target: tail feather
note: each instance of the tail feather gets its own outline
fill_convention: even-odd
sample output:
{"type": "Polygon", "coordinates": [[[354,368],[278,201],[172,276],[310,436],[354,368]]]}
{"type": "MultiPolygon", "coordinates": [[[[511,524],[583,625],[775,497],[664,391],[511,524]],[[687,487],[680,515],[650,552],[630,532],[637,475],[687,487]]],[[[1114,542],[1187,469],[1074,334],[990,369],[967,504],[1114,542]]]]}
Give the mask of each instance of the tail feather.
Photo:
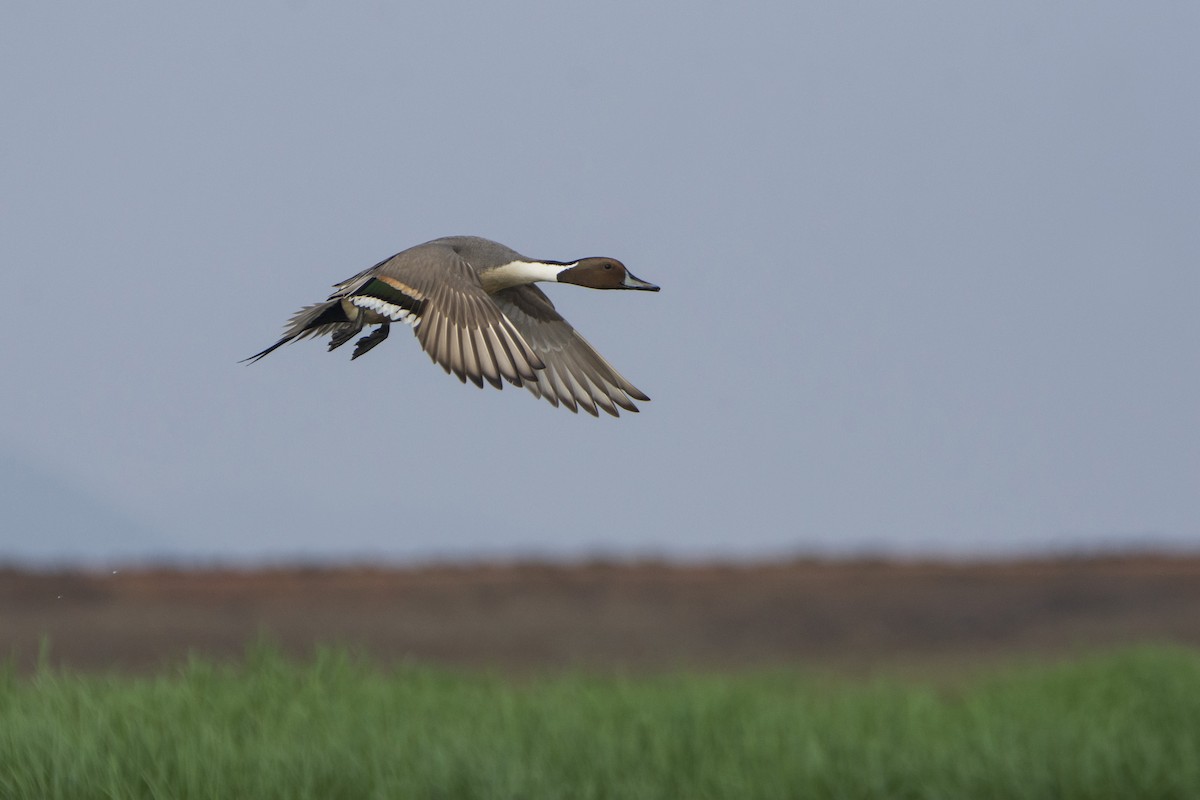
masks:
{"type": "Polygon", "coordinates": [[[340,298],[307,306],[298,311],[289,321],[282,338],[264,350],[243,360],[238,363],[255,363],[281,346],[296,339],[322,335],[350,323],[341,305],[340,298]]]}
{"type": "Polygon", "coordinates": [[[281,346],[293,340],[295,337],[289,336],[285,336],[267,348],[260,352],[247,358],[241,360],[237,363],[255,363],[281,346]]]}

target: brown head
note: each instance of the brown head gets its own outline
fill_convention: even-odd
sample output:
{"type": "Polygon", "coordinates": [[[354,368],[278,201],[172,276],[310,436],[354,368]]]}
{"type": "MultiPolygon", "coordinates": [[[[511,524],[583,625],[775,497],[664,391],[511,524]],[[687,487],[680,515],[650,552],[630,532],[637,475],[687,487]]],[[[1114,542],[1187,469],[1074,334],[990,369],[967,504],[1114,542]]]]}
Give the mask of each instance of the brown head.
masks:
{"type": "Polygon", "coordinates": [[[596,289],[631,289],[653,291],[659,291],[660,287],[641,280],[632,275],[621,262],[615,259],[603,257],[588,257],[580,260],[557,274],[557,281],[561,283],[570,283],[596,289]]]}

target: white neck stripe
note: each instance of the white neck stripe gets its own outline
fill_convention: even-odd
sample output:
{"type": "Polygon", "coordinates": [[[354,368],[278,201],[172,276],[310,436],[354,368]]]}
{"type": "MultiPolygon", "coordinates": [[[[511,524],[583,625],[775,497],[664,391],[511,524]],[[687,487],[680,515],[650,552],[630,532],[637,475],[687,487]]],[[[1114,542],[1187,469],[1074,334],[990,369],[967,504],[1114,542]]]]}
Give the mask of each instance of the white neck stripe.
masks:
{"type": "Polygon", "coordinates": [[[481,274],[480,278],[486,291],[490,293],[515,286],[527,284],[539,281],[557,282],[557,277],[562,271],[576,266],[578,262],[567,264],[553,264],[542,262],[512,261],[481,274]]]}

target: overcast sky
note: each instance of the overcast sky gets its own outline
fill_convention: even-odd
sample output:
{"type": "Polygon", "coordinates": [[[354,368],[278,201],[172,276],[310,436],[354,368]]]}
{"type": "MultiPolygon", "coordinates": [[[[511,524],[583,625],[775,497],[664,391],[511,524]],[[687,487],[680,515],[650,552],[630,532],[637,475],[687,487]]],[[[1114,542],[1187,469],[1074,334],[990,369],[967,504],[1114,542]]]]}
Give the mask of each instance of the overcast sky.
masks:
{"type": "Polygon", "coordinates": [[[691,557],[860,552],[969,555],[1151,543],[1200,547],[1200,8],[1193,2],[825,3],[636,3],[7,3],[0,15],[0,231],[7,290],[0,445],[6,470],[0,557],[394,558],[609,555],[691,557]],[[465,387],[433,365],[406,329],[359,361],[306,340],[249,367],[236,362],[273,342],[293,310],[326,297],[332,284],[410,245],[448,234],[486,235],[535,258],[618,257],[660,294],[546,287],[561,312],[653,402],[619,419],[574,416],[520,390],[465,387]]]}

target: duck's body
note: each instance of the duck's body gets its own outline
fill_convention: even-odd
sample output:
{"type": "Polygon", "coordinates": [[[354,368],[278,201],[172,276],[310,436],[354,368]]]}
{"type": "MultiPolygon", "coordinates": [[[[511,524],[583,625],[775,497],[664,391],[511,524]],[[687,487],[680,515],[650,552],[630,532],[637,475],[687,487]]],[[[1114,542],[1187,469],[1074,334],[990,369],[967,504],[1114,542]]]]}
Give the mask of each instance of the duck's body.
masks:
{"type": "Polygon", "coordinates": [[[627,381],[558,314],[548,297],[532,284],[537,281],[573,283],[594,288],[656,290],[660,288],[636,278],[616,259],[593,257],[571,262],[540,261],[528,258],[499,243],[477,237],[459,236],[438,239],[410,248],[334,286],[336,291],[324,302],[305,307],[292,317],[281,340],[246,360],[254,362],[286,343],[299,338],[331,334],[329,350],[342,346],[369,325],[381,326],[357,342],[351,359],[359,357],[387,338],[391,322],[411,323],[422,348],[449,373],[482,387],[485,381],[502,389],[502,379],[575,412],[578,406],[596,416],[599,408],[616,417],[618,407],[637,412],[631,398],[646,401],[650,399],[627,381]]]}

